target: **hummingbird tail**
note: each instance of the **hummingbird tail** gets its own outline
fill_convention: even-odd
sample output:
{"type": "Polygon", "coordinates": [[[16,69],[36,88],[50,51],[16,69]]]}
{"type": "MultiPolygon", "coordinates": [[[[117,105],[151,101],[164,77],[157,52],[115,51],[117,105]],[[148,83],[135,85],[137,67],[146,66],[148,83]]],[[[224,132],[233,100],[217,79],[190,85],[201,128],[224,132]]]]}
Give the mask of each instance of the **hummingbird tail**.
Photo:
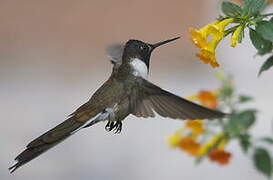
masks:
{"type": "MultiPolygon", "coordinates": [[[[10,173],[12,173],[17,169],[28,162],[37,157],[48,150],[64,140],[76,132],[80,129],[86,127],[85,123],[80,122],[75,120],[75,117],[70,117],[70,118],[66,120],[52,129],[42,135],[29,143],[26,147],[26,149],[15,158],[15,164],[9,168],[10,173]]],[[[92,121],[86,125],[90,126],[95,124],[99,121],[92,121]]]]}
{"type": "Polygon", "coordinates": [[[14,165],[10,167],[9,168],[10,173],[12,173],[17,169],[28,162],[37,157],[41,154],[55,145],[56,144],[43,144],[38,147],[34,148],[28,148],[26,149],[15,158],[15,162],[16,161],[14,165]]]}

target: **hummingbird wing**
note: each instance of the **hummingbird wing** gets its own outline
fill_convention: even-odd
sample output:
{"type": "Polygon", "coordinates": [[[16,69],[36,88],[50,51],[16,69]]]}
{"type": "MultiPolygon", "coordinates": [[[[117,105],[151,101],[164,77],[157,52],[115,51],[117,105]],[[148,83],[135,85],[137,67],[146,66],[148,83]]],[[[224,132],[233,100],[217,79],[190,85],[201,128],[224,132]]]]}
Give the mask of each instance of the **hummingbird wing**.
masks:
{"type": "Polygon", "coordinates": [[[132,97],[130,101],[131,113],[138,117],[142,117],[146,118],[155,116],[154,112],[164,117],[167,117],[175,119],[193,119],[191,120],[198,119],[208,119],[221,118],[227,114],[221,112],[210,109],[204,107],[182,98],[167,91],[155,85],[144,79],[139,77],[137,80],[136,87],[132,91],[132,97]]]}

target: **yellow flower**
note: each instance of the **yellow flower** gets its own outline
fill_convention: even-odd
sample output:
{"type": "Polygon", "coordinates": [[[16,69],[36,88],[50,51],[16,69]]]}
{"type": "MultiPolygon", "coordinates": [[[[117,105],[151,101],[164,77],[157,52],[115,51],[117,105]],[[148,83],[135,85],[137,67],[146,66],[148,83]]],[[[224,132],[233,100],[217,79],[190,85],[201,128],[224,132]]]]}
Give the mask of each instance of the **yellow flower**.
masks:
{"type": "Polygon", "coordinates": [[[232,47],[236,47],[237,45],[242,32],[244,29],[244,27],[243,26],[239,26],[234,32],[232,36],[230,44],[232,47]]]}
{"type": "Polygon", "coordinates": [[[198,56],[204,63],[209,64],[213,67],[218,67],[219,65],[216,59],[215,52],[216,48],[219,43],[223,38],[225,34],[224,32],[227,25],[228,25],[234,21],[234,19],[233,18],[229,18],[221,21],[216,21],[209,24],[198,30],[191,28],[190,27],[190,32],[192,36],[191,40],[192,40],[195,45],[199,48],[200,48],[200,53],[197,54],[197,58],[198,56]]]}
{"type": "Polygon", "coordinates": [[[208,29],[211,28],[209,27],[218,23],[218,21],[214,21],[216,22],[213,22],[205,26],[199,30],[198,30],[191,28],[189,30],[192,36],[190,40],[198,47],[201,48],[205,46],[206,46],[207,42],[207,39],[209,34],[208,33],[208,29]]]}
{"type": "Polygon", "coordinates": [[[203,122],[202,120],[189,120],[187,121],[185,126],[190,129],[191,129],[192,132],[194,136],[196,136],[204,133],[203,122]]]}
{"type": "Polygon", "coordinates": [[[188,100],[193,101],[197,101],[198,99],[197,95],[195,94],[187,97],[185,98],[188,100]]]}
{"type": "Polygon", "coordinates": [[[225,137],[224,140],[223,138],[219,144],[218,144],[217,148],[221,150],[225,150],[224,149],[228,141],[227,137],[226,139],[225,137]]]}
{"type": "Polygon", "coordinates": [[[222,137],[223,139],[224,133],[222,132],[218,134],[217,134],[210,139],[207,143],[200,147],[199,152],[198,150],[198,155],[201,156],[205,155],[222,137]]]}
{"type": "Polygon", "coordinates": [[[182,136],[183,129],[182,128],[178,130],[173,134],[171,136],[167,137],[167,141],[171,147],[175,148],[176,147],[179,145],[181,140],[182,136]]]}
{"type": "Polygon", "coordinates": [[[223,34],[226,27],[228,25],[234,21],[234,19],[232,18],[228,18],[226,19],[225,19],[221,21],[215,25],[213,25],[215,29],[216,29],[220,32],[219,33],[223,34]]]}

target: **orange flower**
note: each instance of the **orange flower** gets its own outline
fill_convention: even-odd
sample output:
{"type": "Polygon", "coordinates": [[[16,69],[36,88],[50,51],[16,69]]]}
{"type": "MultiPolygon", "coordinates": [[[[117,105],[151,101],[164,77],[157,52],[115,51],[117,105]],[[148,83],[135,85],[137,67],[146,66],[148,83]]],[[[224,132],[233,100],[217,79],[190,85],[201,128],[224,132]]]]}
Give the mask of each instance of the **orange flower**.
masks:
{"type": "Polygon", "coordinates": [[[209,156],[210,160],[218,163],[222,165],[224,165],[228,164],[231,156],[231,153],[224,151],[226,150],[220,149],[214,149],[209,152],[209,156]]]}
{"type": "Polygon", "coordinates": [[[207,107],[214,109],[218,106],[218,99],[216,95],[209,91],[200,91],[197,96],[199,101],[200,101],[201,104],[207,107]]]}
{"type": "Polygon", "coordinates": [[[204,133],[203,122],[202,120],[188,120],[185,125],[187,128],[191,129],[191,130],[194,136],[195,135],[199,135],[204,133]]]}
{"type": "Polygon", "coordinates": [[[198,151],[200,147],[200,144],[195,141],[192,137],[185,137],[181,139],[179,147],[186,152],[193,156],[197,156],[198,155],[198,151]]]}

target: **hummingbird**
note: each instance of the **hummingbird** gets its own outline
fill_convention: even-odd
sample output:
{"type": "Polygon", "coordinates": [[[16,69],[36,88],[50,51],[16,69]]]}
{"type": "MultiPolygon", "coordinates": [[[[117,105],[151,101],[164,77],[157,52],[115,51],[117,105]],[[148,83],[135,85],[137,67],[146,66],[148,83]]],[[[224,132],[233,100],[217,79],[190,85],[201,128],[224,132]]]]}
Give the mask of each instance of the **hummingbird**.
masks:
{"type": "Polygon", "coordinates": [[[135,116],[144,118],[155,117],[156,113],[161,116],[175,119],[186,120],[223,118],[226,114],[222,112],[210,109],[194,103],[171,93],[150,82],[147,80],[150,66],[150,58],[153,51],[160,46],[179,39],[178,37],[152,44],[143,42],[139,40],[129,40],[124,46],[120,46],[117,52],[112,52],[112,56],[111,61],[113,65],[112,72],[109,78],[93,95],[88,101],[73,112],[66,120],[29,143],[24,151],[15,158],[15,164],[9,168],[11,173],[17,169],[61,142],[82,129],[92,126],[97,123],[102,122],[107,122],[105,129],[116,133],[120,133],[122,129],[122,123],[125,118],[131,114],[135,116]]]}

